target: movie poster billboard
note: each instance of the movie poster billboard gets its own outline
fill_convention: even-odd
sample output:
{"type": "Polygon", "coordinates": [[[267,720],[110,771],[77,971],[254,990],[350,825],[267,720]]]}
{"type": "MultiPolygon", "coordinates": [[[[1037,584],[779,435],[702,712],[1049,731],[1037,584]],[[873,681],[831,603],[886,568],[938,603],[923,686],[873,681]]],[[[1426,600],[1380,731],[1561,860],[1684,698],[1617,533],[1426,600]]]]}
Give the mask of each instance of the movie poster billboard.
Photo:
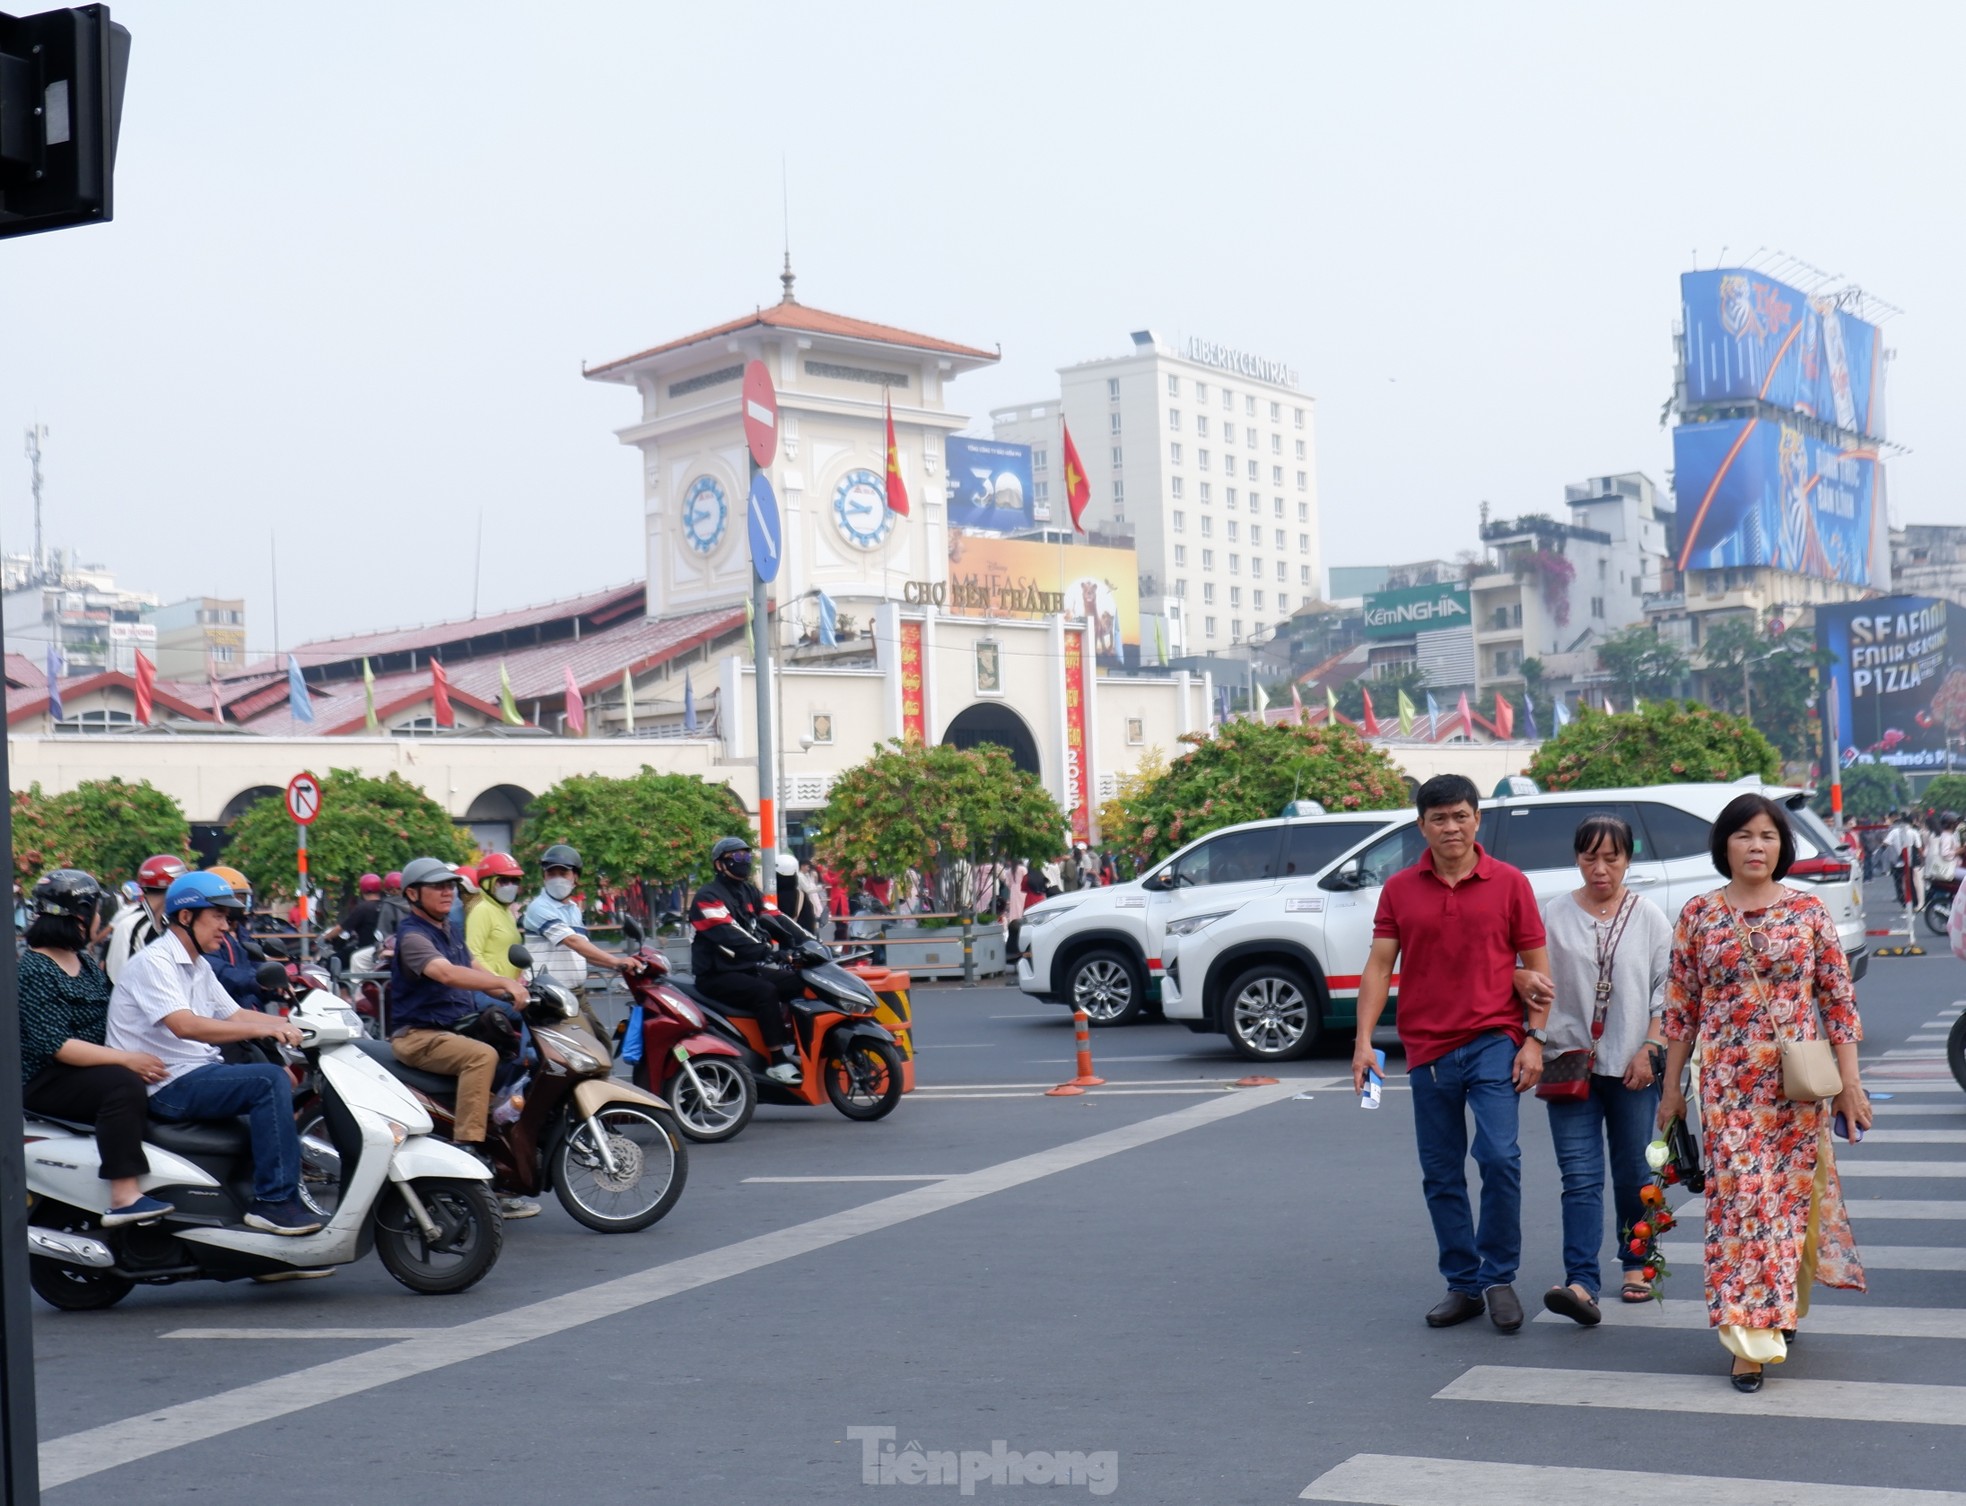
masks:
{"type": "Polygon", "coordinates": [[[1674,431],[1674,477],[1677,563],[1682,570],[1764,566],[1864,587],[1888,580],[1888,551],[1880,465],[1874,448],[1830,445],[1788,425],[1760,419],[1681,424],[1674,431]]]}
{"type": "Polygon", "coordinates": [[[1834,704],[1839,757],[1844,764],[1876,761],[1908,771],[1943,771],[1948,767],[1947,740],[1966,738],[1966,654],[1957,654],[1950,640],[1950,606],[1943,598],[1896,596],[1816,607],[1817,645],[1835,658],[1825,674],[1834,704]]]}
{"type": "Polygon", "coordinates": [[[1846,311],[1831,298],[1815,298],[1779,281],[1739,268],[1682,274],[1686,396],[1690,404],[1758,400],[1817,419],[1849,433],[1881,438],[1884,433],[1884,353],[1878,328],[1846,311]]]}
{"type": "Polygon", "coordinates": [[[1031,450],[1030,446],[954,436],[946,439],[945,453],[948,493],[948,521],[952,528],[1008,533],[1027,530],[1036,526],[1031,450]]]}
{"type": "Polygon", "coordinates": [[[953,615],[967,617],[1062,618],[1089,622],[1098,661],[1139,665],[1140,623],[1137,556],[1133,550],[1042,541],[982,537],[950,532],[947,582],[927,588],[941,598],[933,604],[953,615]]]}

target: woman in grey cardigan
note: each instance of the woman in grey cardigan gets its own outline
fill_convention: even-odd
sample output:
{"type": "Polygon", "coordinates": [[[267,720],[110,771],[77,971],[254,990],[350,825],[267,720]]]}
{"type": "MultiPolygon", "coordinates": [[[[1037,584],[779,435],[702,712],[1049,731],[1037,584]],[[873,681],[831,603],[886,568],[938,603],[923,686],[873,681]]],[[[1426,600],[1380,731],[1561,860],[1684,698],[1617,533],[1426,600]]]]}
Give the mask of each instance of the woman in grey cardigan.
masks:
{"type": "MultiPolygon", "coordinates": [[[[1592,814],[1578,825],[1573,841],[1583,885],[1543,905],[1554,995],[1547,1026],[1545,1085],[1537,1090],[1546,1100],[1561,1175],[1565,1282],[1545,1293],[1545,1307],[1587,1326],[1599,1322],[1600,1252],[1605,1236],[1603,1203],[1607,1143],[1618,1230],[1645,1217],[1638,1193],[1650,1174],[1644,1151],[1654,1135],[1663,1047],[1661,1016],[1672,941],[1672,923],[1653,902],[1626,890],[1624,879],[1635,849],[1632,828],[1616,815],[1592,814]]],[[[1626,1303],[1651,1300],[1651,1289],[1640,1270],[1625,1267],[1621,1295],[1626,1303]]]]}

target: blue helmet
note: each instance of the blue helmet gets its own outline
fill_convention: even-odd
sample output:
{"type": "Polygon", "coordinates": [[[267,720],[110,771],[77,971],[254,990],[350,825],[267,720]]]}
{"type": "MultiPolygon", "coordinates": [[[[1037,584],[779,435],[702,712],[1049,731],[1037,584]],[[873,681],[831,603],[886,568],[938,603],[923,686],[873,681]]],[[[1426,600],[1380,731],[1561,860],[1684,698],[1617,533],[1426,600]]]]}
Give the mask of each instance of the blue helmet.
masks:
{"type": "Polygon", "coordinates": [[[183,874],[171,883],[165,894],[164,912],[167,922],[172,921],[181,913],[215,908],[239,912],[244,911],[245,905],[233,892],[229,884],[215,874],[204,871],[194,871],[183,874]]]}

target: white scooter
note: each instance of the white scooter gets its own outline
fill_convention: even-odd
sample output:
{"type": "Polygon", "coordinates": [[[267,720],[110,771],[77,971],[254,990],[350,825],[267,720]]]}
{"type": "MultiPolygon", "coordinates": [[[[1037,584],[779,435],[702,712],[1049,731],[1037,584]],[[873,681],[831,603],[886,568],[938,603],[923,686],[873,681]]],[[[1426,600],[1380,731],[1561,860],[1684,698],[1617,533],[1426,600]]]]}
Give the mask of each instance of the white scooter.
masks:
{"type": "MultiPolygon", "coordinates": [[[[504,1233],[485,1164],[430,1133],[433,1124],[412,1093],[353,1044],[364,1036],[363,1021],[343,1001],[317,988],[301,997],[289,1018],[303,1031],[302,1052],[318,1079],[328,1137],[341,1181],[341,1197],[320,1232],[294,1238],[256,1231],[242,1224],[252,1198],[252,1156],[245,1121],[151,1122],[145,1146],[151,1172],[139,1180],[143,1191],[175,1205],[175,1213],[155,1222],[102,1229],[99,1212],[104,1194],[97,1145],[90,1126],[32,1116],[24,1122],[31,1286],[49,1304],[65,1310],[106,1309],[140,1283],[159,1284],[198,1279],[288,1279],[360,1260],[373,1245],[389,1274],[419,1293],[451,1293],[468,1289],[493,1268],[504,1233]]],[[[288,986],[280,963],[262,967],[261,984],[270,998],[288,986]]]]}

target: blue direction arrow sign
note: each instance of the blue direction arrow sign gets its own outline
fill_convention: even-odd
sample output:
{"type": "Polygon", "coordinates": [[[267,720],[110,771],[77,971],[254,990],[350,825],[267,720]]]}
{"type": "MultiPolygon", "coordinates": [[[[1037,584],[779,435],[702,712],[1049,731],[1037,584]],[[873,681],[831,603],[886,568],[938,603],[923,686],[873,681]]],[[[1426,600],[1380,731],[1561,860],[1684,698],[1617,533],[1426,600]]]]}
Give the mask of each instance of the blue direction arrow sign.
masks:
{"type": "Polygon", "coordinates": [[[782,526],[777,501],[767,477],[761,471],[752,477],[747,513],[749,541],[753,566],[758,578],[767,583],[774,581],[781,565],[783,544],[782,526]]]}

